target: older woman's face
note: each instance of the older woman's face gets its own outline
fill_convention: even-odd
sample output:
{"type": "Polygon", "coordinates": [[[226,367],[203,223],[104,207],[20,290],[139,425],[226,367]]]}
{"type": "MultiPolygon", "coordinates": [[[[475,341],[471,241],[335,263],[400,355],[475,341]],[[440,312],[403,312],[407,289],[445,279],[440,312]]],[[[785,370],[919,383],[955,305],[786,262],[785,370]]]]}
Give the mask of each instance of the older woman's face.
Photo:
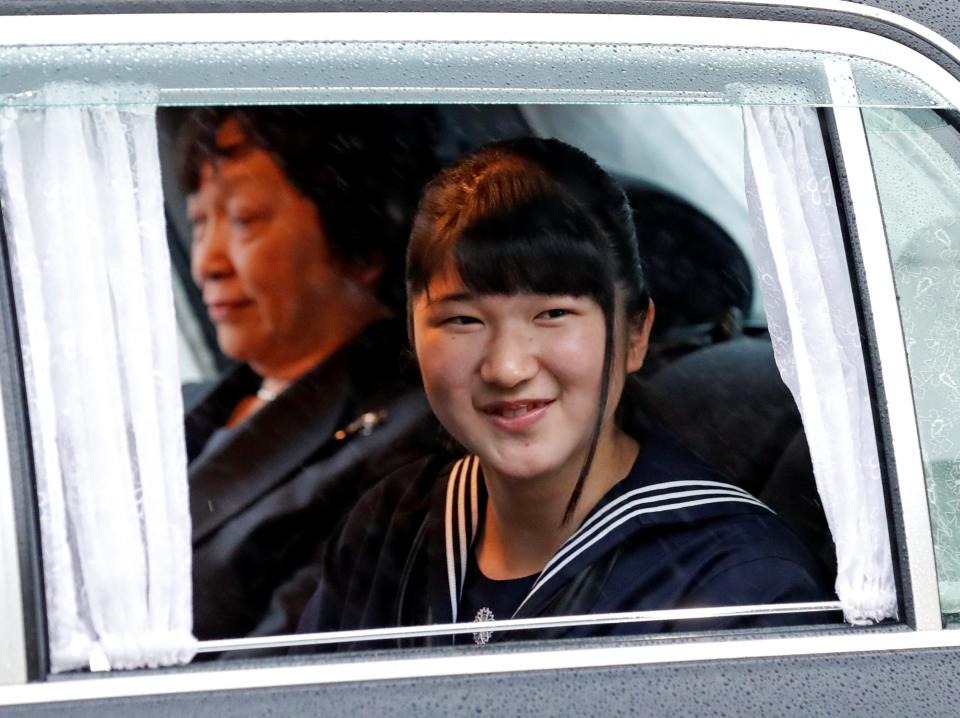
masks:
{"type": "Polygon", "coordinates": [[[193,225],[192,272],[217,331],[218,343],[228,357],[252,364],[259,373],[314,353],[319,346],[337,339],[330,329],[356,286],[346,277],[342,263],[332,256],[316,206],[291,184],[282,170],[266,151],[249,143],[236,120],[227,120],[216,134],[217,145],[227,156],[202,166],[198,190],[188,198],[188,214],[193,225]]]}

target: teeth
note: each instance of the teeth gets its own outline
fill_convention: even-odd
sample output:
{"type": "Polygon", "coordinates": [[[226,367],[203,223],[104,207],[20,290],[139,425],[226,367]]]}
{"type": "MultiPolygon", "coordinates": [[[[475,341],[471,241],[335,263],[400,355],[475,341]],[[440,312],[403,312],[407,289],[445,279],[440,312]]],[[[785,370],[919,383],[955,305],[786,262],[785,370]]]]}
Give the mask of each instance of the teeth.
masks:
{"type": "Polygon", "coordinates": [[[507,418],[512,418],[517,417],[534,410],[538,409],[544,405],[543,403],[531,403],[509,409],[505,409],[498,413],[507,418]]]}

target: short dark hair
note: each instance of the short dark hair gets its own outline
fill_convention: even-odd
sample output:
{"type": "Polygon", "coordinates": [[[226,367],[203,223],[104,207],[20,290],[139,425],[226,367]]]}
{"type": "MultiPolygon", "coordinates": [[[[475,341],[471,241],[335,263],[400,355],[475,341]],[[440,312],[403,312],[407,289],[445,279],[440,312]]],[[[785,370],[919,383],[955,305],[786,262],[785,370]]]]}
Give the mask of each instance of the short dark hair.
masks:
{"type": "Polygon", "coordinates": [[[423,184],[437,170],[433,152],[436,125],[431,108],[416,106],[286,106],[278,107],[213,107],[192,109],[181,126],[177,139],[177,176],[183,190],[189,194],[198,190],[202,165],[225,155],[216,145],[216,133],[228,119],[236,119],[250,143],[268,152],[292,184],[316,206],[332,252],[340,261],[357,264],[381,261],[385,268],[378,284],[378,297],[388,305],[399,310],[403,307],[403,256],[411,220],[423,184]]]}
{"type": "Polygon", "coordinates": [[[444,171],[427,184],[415,217],[407,257],[406,282],[409,302],[428,289],[431,279],[451,267],[470,291],[481,294],[545,293],[592,297],[602,309],[606,325],[603,375],[596,422],[588,455],[564,515],[564,522],[573,514],[593,459],[607,402],[612,361],[614,321],[617,293],[624,297],[627,318],[642,318],[650,303],[640,259],[637,236],[630,207],[622,189],[586,153],[555,139],[519,138],[486,145],[444,171]]]}

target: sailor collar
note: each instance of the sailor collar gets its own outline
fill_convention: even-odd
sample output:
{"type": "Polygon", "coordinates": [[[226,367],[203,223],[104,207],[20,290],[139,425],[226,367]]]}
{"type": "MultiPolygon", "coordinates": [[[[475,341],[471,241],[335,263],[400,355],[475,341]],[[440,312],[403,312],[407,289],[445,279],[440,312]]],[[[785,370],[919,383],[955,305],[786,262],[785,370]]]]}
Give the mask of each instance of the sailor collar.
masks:
{"type": "MultiPolygon", "coordinates": [[[[646,441],[627,476],[610,490],[591,511],[580,526],[561,546],[544,567],[512,618],[535,616],[540,607],[583,568],[634,533],[650,526],[694,522],[716,517],[760,510],[772,511],[746,491],[729,483],[698,478],[683,479],[684,474],[699,477],[705,474],[696,458],[675,447],[653,447],[646,441]],[[667,470],[675,479],[656,483],[650,480],[663,476],[667,470]],[[689,471],[691,462],[698,463],[697,470],[689,471]]],[[[447,478],[444,505],[444,550],[451,621],[456,622],[466,576],[469,552],[473,546],[486,505],[487,494],[478,457],[470,455],[461,459],[454,464],[447,478]]]]}

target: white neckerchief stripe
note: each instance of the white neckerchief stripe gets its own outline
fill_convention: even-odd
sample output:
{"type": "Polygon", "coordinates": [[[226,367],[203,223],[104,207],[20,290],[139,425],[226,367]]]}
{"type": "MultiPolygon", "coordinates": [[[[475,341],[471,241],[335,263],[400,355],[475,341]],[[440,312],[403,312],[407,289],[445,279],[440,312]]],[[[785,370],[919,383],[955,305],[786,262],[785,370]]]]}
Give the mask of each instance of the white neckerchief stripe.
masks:
{"type": "Polygon", "coordinates": [[[729,496],[683,502],[661,506],[649,507],[635,510],[611,524],[547,573],[542,573],[533,587],[518,609],[518,612],[528,600],[557,573],[586,550],[623,524],[641,515],[716,503],[727,502],[749,503],[765,508],[769,508],[755,499],[729,496]]]}
{"type": "Polygon", "coordinates": [[[466,534],[467,524],[466,518],[467,500],[467,476],[472,461],[468,457],[463,463],[457,482],[458,486],[457,494],[458,504],[458,528],[460,569],[459,573],[458,604],[462,595],[467,565],[467,551],[468,547],[466,534]]]}
{"type": "Polygon", "coordinates": [[[593,524],[603,520],[604,516],[621,504],[637,495],[683,487],[709,487],[737,492],[749,498],[754,498],[746,490],[728,483],[704,480],[679,480],[659,483],[632,490],[612,501],[600,509],[583,524],[568,541],[572,540],[581,532],[587,529],[593,524]]]}
{"type": "Polygon", "coordinates": [[[456,477],[463,461],[463,458],[454,465],[448,479],[445,510],[445,544],[448,581],[453,622],[457,621],[457,605],[456,572],[454,564],[453,529],[453,495],[456,477]]]}
{"type": "MultiPolygon", "coordinates": [[[[624,512],[641,505],[696,496],[712,495],[727,496],[734,496],[756,501],[754,497],[730,485],[719,484],[724,488],[693,489],[659,494],[623,503],[623,500],[636,495],[639,491],[629,492],[611,504],[619,506],[614,511],[605,511],[601,520],[584,523],[561,547],[548,562],[544,570],[548,570],[555,563],[598,530],[624,512]]],[[[670,482],[676,484],[681,482],[670,482]]]]}

